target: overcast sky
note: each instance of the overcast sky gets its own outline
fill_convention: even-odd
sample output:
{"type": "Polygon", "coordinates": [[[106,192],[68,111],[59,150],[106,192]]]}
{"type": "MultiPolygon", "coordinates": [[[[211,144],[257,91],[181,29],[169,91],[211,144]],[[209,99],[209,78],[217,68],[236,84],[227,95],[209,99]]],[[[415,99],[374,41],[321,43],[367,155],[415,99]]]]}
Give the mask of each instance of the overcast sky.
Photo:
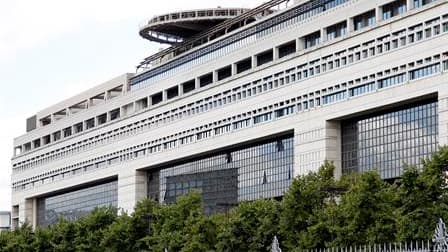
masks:
{"type": "Polygon", "coordinates": [[[0,88],[0,210],[10,210],[11,194],[10,188],[11,160],[13,147],[13,138],[25,134],[25,119],[38,111],[87,89],[126,72],[134,72],[136,64],[145,57],[157,51],[161,46],[138,37],[138,27],[141,22],[155,15],[178,10],[215,7],[255,7],[264,0],[172,0],[166,1],[144,0],[38,0],[0,0],[0,88]]]}

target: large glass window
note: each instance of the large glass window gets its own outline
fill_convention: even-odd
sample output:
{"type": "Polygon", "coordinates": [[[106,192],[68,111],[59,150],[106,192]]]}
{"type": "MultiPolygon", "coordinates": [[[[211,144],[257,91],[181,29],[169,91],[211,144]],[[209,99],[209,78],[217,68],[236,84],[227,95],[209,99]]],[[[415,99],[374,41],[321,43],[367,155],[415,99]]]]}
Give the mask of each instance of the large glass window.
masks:
{"type": "Polygon", "coordinates": [[[410,80],[412,80],[420,78],[440,72],[440,63],[435,63],[437,64],[434,64],[424,67],[414,70],[413,70],[409,72],[409,76],[410,80]]]}
{"type": "Polygon", "coordinates": [[[347,31],[347,22],[345,21],[340,23],[339,23],[326,28],[327,34],[327,40],[331,40],[342,36],[346,35],[347,31]]]}
{"type": "Polygon", "coordinates": [[[355,31],[370,26],[374,25],[376,21],[375,14],[375,10],[371,10],[371,11],[365,13],[357,16],[353,18],[354,27],[355,31]]]}
{"type": "Polygon", "coordinates": [[[291,182],[293,174],[293,136],[287,136],[273,139],[256,144],[230,150],[225,150],[219,153],[163,168],[158,171],[148,173],[148,196],[159,201],[172,202],[180,195],[184,195],[193,190],[201,192],[206,213],[221,212],[233,207],[240,201],[279,197],[287,190],[291,182]]]}
{"type": "Polygon", "coordinates": [[[117,180],[74,191],[38,199],[37,204],[37,226],[45,226],[55,224],[60,217],[69,220],[75,220],[87,214],[97,207],[117,206],[117,180]]]}
{"type": "Polygon", "coordinates": [[[418,8],[430,3],[437,1],[438,0],[414,0],[414,8],[418,8]]]}
{"type": "Polygon", "coordinates": [[[398,15],[402,14],[406,12],[406,0],[400,0],[387,4],[382,7],[382,11],[383,15],[382,15],[383,20],[386,20],[398,15]]]}
{"type": "Polygon", "coordinates": [[[319,44],[321,36],[320,31],[318,31],[303,37],[302,39],[304,44],[304,48],[306,49],[307,48],[313,47],[319,44]]]}
{"type": "Polygon", "coordinates": [[[404,164],[415,165],[419,165],[422,158],[426,158],[432,153],[436,151],[438,144],[438,124],[437,101],[431,101],[433,102],[410,105],[397,109],[377,114],[345,121],[341,122],[342,134],[342,167],[343,173],[355,171],[362,171],[377,170],[384,179],[399,177],[401,175],[404,164]]]}

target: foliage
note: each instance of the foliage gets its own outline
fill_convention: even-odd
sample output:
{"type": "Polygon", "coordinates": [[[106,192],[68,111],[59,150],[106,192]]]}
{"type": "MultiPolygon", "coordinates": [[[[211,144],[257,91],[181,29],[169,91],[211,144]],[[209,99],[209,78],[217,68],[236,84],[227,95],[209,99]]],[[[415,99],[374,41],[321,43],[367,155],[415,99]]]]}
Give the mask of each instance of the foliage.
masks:
{"type": "Polygon", "coordinates": [[[285,195],[281,203],[280,226],[281,237],[284,240],[283,245],[290,249],[297,247],[304,248],[308,248],[323,247],[325,242],[330,238],[327,223],[325,223],[325,209],[326,199],[330,198],[331,194],[329,189],[335,188],[335,182],[333,177],[334,167],[333,163],[325,162],[318,173],[309,173],[308,175],[299,177],[294,180],[289,190],[285,195]]]}
{"type": "Polygon", "coordinates": [[[218,242],[217,247],[218,251],[270,251],[268,249],[274,236],[278,233],[279,203],[273,200],[257,200],[259,201],[248,202],[244,202],[234,209],[227,215],[228,219],[224,223],[222,231],[218,235],[218,242]]]}
{"type": "Polygon", "coordinates": [[[348,174],[337,180],[333,177],[334,165],[326,161],[319,171],[295,178],[281,201],[264,199],[242,203],[227,213],[221,213],[208,216],[204,214],[200,192],[194,192],[177,198],[175,203],[163,205],[151,200],[141,200],[131,214],[112,208],[99,208],[77,221],[69,221],[62,219],[55,225],[34,230],[26,223],[13,232],[0,232],[0,252],[58,251],[121,251],[173,251],[191,252],[212,251],[269,251],[273,237],[277,234],[283,251],[299,251],[303,249],[429,239],[440,216],[448,221],[448,187],[446,174],[448,167],[448,147],[443,147],[429,159],[424,161],[421,167],[407,167],[400,178],[394,181],[383,181],[376,172],[367,172],[359,174],[348,174]]]}
{"type": "Polygon", "coordinates": [[[392,186],[380,179],[379,175],[375,172],[366,172],[362,174],[351,174],[349,178],[340,181],[347,184],[349,190],[341,196],[340,202],[334,210],[334,225],[329,226],[334,238],[330,245],[333,246],[346,246],[368,244],[375,244],[395,241],[395,236],[396,224],[394,215],[394,209],[396,197],[392,186]]]}
{"type": "Polygon", "coordinates": [[[448,147],[444,147],[433,155],[432,158],[424,161],[423,164],[424,169],[420,170],[415,167],[408,167],[401,178],[398,190],[398,196],[400,199],[400,207],[396,210],[399,217],[398,222],[397,238],[401,241],[412,239],[430,239],[438,218],[442,217],[444,220],[448,220],[448,188],[447,184],[448,154],[448,147]]]}

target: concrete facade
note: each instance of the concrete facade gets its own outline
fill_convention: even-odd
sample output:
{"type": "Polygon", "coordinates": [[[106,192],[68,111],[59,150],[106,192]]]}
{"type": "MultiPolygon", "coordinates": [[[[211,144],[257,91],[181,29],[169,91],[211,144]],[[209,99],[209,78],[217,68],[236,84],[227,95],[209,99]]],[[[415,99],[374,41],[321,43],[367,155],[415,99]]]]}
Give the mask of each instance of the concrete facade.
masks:
{"type": "MultiPolygon", "coordinates": [[[[207,63],[194,65],[160,77],[155,84],[131,85],[135,74],[125,74],[65,101],[38,112],[36,116],[36,128],[15,139],[12,163],[12,212],[13,226],[26,221],[36,226],[37,199],[112,178],[118,180],[118,207],[131,212],[138,200],[147,197],[147,171],[163,165],[286,132],[294,132],[294,176],[317,170],[325,160],[333,161],[337,168],[336,175],[341,176],[341,120],[385,108],[427,99],[438,99],[438,145],[448,145],[448,14],[448,2],[444,0],[435,1],[416,6],[414,1],[406,1],[406,11],[391,18],[384,19],[382,6],[394,1],[386,0],[350,0],[338,2],[335,7],[294,22],[287,22],[241,47],[229,48],[224,57],[208,57],[207,63]],[[324,102],[330,95],[344,90],[349,91],[368,82],[380,83],[383,79],[403,74],[406,78],[388,87],[380,88],[362,94],[338,98],[330,102],[324,102]],[[375,10],[376,20],[374,24],[355,30],[354,19],[371,10],[375,10]],[[347,30],[344,35],[330,40],[324,38],[328,32],[327,27],[346,20],[347,30]],[[320,31],[321,38],[317,45],[305,49],[307,35],[320,31]],[[426,72],[419,78],[410,77],[416,70],[438,64],[438,71],[426,72]],[[296,49],[283,57],[279,56],[282,46],[293,41],[296,49]],[[238,62],[252,58],[250,69],[237,74],[238,62]],[[258,55],[267,51],[272,53],[272,60],[257,66],[258,55]],[[246,126],[223,131],[221,126],[232,123],[248,120],[246,126]],[[217,70],[231,66],[231,76],[218,80],[217,70]],[[275,111],[294,105],[293,112],[284,116],[276,116],[275,111]],[[270,119],[256,124],[254,118],[265,113],[273,113],[270,119]],[[212,74],[212,83],[200,87],[201,76],[212,74]],[[185,93],[188,80],[194,80],[194,90],[185,93]],[[206,137],[197,137],[206,131],[206,137]]],[[[286,9],[226,35],[232,36],[272,18],[286,14],[286,9]]],[[[176,61],[178,56],[160,66],[176,61]]]]}

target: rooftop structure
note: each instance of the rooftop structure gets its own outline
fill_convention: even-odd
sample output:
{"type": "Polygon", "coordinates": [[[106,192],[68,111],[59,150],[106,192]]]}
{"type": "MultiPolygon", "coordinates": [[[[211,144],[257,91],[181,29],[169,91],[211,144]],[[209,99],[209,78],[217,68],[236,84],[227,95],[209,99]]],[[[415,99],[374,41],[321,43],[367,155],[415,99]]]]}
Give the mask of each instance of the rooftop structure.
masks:
{"type": "Polygon", "coordinates": [[[192,10],[170,13],[154,17],[140,26],[140,35],[144,38],[154,42],[170,44],[172,45],[180,43],[225,21],[233,18],[247,11],[247,9],[233,8],[217,8],[213,9],[192,10]]]}

